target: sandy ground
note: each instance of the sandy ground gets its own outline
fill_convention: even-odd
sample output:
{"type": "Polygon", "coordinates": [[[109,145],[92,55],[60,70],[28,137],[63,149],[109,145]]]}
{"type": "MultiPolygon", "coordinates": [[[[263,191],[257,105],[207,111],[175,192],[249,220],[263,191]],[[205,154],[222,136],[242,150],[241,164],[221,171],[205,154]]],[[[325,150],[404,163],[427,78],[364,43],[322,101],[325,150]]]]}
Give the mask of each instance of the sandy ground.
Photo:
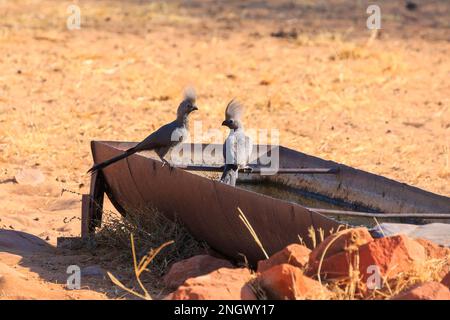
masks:
{"type": "Polygon", "coordinates": [[[192,119],[202,122],[204,130],[221,126],[224,107],[230,98],[237,97],[247,106],[245,121],[248,128],[277,128],[280,132],[280,143],[286,146],[382,175],[450,197],[450,20],[450,3],[443,1],[426,1],[413,11],[406,10],[402,1],[380,1],[383,29],[375,41],[368,43],[370,33],[365,27],[367,3],[363,1],[287,1],[279,0],[266,3],[259,1],[177,1],[158,2],[136,1],[74,1],[81,9],[82,29],[69,31],[66,26],[68,1],[2,0],[0,4],[0,226],[0,298],[104,299],[121,297],[109,281],[98,276],[83,277],[81,291],[64,290],[67,265],[77,264],[83,267],[96,265],[119,274],[127,267],[112,264],[92,251],[69,251],[55,248],[57,237],[80,235],[80,196],[61,190],[66,189],[79,193],[87,192],[89,177],[85,173],[91,164],[89,142],[94,139],[138,141],[162,124],[172,119],[184,86],[194,85],[198,93],[199,112],[192,119]],[[46,180],[37,186],[15,183],[14,176],[24,168],[37,168],[44,174],[46,180]],[[296,37],[273,37],[271,33],[295,30],[296,37]]]}

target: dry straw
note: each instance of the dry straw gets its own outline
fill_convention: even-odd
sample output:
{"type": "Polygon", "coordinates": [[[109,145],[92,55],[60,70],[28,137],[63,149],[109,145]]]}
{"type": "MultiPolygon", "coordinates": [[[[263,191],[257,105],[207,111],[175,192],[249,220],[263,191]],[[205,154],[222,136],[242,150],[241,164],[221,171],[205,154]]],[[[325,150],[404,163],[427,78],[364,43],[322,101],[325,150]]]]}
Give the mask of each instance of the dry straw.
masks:
{"type": "Polygon", "coordinates": [[[237,208],[240,214],[239,213],[239,217],[244,224],[247,228],[257,244],[261,249],[267,260],[269,257],[260,240],[253,228],[248,220],[245,215],[239,207],[238,208],[237,208]]]}
{"type": "Polygon", "coordinates": [[[148,291],[143,284],[140,278],[143,272],[148,270],[147,268],[148,266],[158,254],[161,250],[169,245],[174,243],[174,241],[169,241],[161,245],[156,249],[151,250],[137,263],[136,253],[133,234],[131,234],[130,237],[133,259],[134,271],[136,279],[138,283],[144,294],[141,294],[132,289],[128,288],[123,284],[113,275],[109,272],[107,272],[108,276],[110,277],[111,281],[122,289],[140,298],[147,300],[152,300],[151,296],[148,291]]]}
{"type": "Polygon", "coordinates": [[[196,240],[178,218],[171,220],[157,210],[150,208],[128,212],[126,218],[111,212],[104,218],[102,229],[96,234],[96,241],[101,247],[112,248],[116,249],[121,247],[123,253],[117,257],[124,261],[129,261],[130,257],[130,250],[134,249],[130,245],[130,236],[132,233],[136,247],[141,249],[137,253],[138,256],[144,254],[152,248],[157,248],[160,244],[173,240],[175,244],[167,248],[164,255],[155,257],[150,267],[152,271],[156,276],[160,276],[166,272],[168,267],[175,262],[191,257],[197,254],[204,254],[208,252],[208,247],[206,243],[196,240]]]}

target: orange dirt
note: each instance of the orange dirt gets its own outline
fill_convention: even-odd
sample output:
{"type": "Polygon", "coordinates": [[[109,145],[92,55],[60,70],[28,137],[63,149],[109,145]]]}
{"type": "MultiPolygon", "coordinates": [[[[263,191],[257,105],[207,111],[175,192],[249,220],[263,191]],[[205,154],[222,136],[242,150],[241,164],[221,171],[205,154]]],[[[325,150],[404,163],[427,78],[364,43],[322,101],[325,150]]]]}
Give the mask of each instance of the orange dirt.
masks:
{"type": "Polygon", "coordinates": [[[245,122],[247,128],[277,128],[280,132],[280,143],[286,146],[405,182],[446,196],[450,196],[450,48],[449,27],[450,3],[445,1],[427,1],[414,11],[405,10],[401,1],[381,1],[382,29],[378,38],[368,44],[370,33],[365,26],[367,4],[363,1],[337,0],[316,2],[307,0],[245,1],[190,1],[188,5],[175,1],[158,2],[132,1],[78,1],[81,11],[81,29],[71,31],[66,28],[68,2],[47,0],[39,1],[19,0],[0,2],[0,169],[0,272],[7,298],[115,298],[120,297],[108,280],[87,278],[82,291],[64,290],[67,266],[76,263],[85,266],[99,264],[117,274],[122,268],[85,251],[75,252],[55,250],[56,237],[79,234],[80,199],[78,195],[60,192],[64,188],[83,193],[87,191],[89,178],[85,173],[91,164],[89,142],[94,139],[137,141],[173,117],[183,88],[190,83],[197,88],[199,110],[192,119],[203,121],[203,129],[220,128],[226,103],[233,97],[239,98],[247,107],[245,122]],[[37,186],[15,184],[13,178],[20,169],[34,166],[44,173],[45,181],[37,186]],[[44,251],[28,250],[17,231],[38,237],[32,241],[51,246],[44,251]],[[281,30],[296,30],[297,38],[278,38],[270,35],[281,30]],[[3,241],[6,230],[13,230],[18,238],[14,246],[3,241]],[[13,292],[11,283],[16,283],[24,292],[13,292]]]}

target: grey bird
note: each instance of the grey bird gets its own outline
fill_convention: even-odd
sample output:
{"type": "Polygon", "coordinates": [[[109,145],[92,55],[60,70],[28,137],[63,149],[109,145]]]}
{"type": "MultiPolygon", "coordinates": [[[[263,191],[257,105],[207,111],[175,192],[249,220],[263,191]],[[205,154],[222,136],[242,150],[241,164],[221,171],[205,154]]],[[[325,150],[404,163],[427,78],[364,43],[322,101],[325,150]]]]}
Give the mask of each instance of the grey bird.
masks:
{"type": "Polygon", "coordinates": [[[188,120],[189,116],[193,111],[198,110],[196,103],[196,95],[194,89],[189,88],[185,91],[183,100],[179,105],[177,111],[177,118],[173,121],[161,127],[135,146],[127,150],[123,153],[117,156],[98,164],[96,164],[88,170],[88,174],[104,168],[137,152],[148,150],[154,150],[160,158],[164,165],[169,163],[163,158],[171,149],[183,141],[187,139],[189,132],[189,125],[188,120]]]}
{"type": "Polygon", "coordinates": [[[244,127],[241,119],[244,109],[242,105],[233,99],[229,102],[225,111],[225,119],[221,125],[227,126],[230,130],[228,137],[227,137],[223,146],[223,154],[225,161],[224,170],[220,180],[225,183],[230,185],[235,186],[238,176],[238,170],[246,167],[250,161],[253,146],[250,138],[245,133],[244,127]]]}

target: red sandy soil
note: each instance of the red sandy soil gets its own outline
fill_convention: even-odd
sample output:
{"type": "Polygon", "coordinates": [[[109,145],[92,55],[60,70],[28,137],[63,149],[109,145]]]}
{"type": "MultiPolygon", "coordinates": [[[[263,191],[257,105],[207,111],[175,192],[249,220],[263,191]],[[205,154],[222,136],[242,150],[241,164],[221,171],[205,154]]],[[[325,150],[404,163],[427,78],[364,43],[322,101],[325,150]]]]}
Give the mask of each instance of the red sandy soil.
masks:
{"type": "Polygon", "coordinates": [[[224,107],[229,99],[237,96],[247,107],[245,121],[248,128],[276,128],[280,130],[280,144],[314,155],[340,162],[445,195],[450,196],[450,60],[449,23],[450,3],[443,1],[418,2],[419,6],[415,11],[405,10],[402,1],[381,1],[383,30],[373,42],[367,43],[371,33],[365,28],[367,3],[347,0],[313,1],[227,1],[156,2],[134,1],[80,1],[82,20],[81,30],[70,31],[66,28],[67,2],[19,0],[0,3],[0,117],[0,276],[0,297],[79,299],[120,297],[109,281],[98,278],[84,279],[82,291],[65,291],[66,267],[71,264],[86,266],[100,264],[103,268],[120,274],[125,268],[86,250],[73,252],[55,249],[56,237],[80,235],[80,198],[77,194],[61,193],[62,188],[81,193],[87,192],[89,177],[85,173],[91,164],[89,142],[94,139],[138,141],[162,124],[172,119],[183,88],[191,83],[197,89],[200,110],[192,120],[203,120],[203,129],[218,128],[222,120],[224,107]],[[35,186],[14,183],[14,177],[22,168],[38,168],[45,176],[44,182],[35,186]],[[297,32],[297,38],[276,38],[270,34],[281,30],[297,32]]]}

